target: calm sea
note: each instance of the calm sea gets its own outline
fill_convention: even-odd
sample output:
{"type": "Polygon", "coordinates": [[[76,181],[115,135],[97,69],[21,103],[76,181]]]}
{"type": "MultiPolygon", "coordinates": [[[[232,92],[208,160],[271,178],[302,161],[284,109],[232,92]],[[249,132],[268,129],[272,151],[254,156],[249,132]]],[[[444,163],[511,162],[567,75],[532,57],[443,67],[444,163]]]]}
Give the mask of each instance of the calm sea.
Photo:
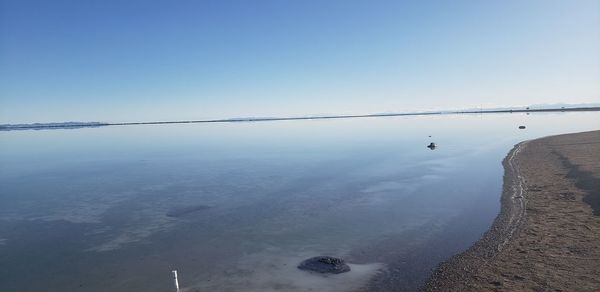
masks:
{"type": "Polygon", "coordinates": [[[454,115],[323,120],[107,127],[82,129],[0,132],[0,291],[174,291],[170,270],[177,269],[183,291],[344,291],[356,289],[370,283],[376,287],[394,286],[415,290],[439,262],[467,248],[489,228],[499,210],[503,171],[501,160],[518,141],[555,134],[600,129],[600,113],[550,113],[531,114],[454,115]],[[319,255],[343,257],[351,266],[352,272],[331,276],[312,274],[295,268],[303,259],[319,255]],[[438,144],[434,151],[426,147],[431,141],[438,144]]]}

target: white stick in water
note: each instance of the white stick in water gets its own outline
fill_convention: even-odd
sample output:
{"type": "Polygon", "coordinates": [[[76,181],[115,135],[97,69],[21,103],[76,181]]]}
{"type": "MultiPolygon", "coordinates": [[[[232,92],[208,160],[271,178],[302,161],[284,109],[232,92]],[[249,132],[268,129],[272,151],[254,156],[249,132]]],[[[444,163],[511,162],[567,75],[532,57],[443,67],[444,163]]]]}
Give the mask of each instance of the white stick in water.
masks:
{"type": "Polygon", "coordinates": [[[179,291],[178,275],[176,270],[173,270],[172,272],[174,279],[174,283],[176,291],[179,292],[180,290],[179,291]]]}

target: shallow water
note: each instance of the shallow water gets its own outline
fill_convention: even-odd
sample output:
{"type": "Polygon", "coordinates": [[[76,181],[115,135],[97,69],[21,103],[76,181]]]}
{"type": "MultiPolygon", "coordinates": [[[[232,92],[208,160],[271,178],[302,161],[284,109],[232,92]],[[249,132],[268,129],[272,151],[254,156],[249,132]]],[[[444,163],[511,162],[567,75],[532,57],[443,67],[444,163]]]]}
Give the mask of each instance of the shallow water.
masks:
{"type": "Polygon", "coordinates": [[[453,115],[239,123],[136,126],[116,126],[86,129],[0,132],[0,291],[172,291],[171,269],[178,269],[183,291],[346,291],[366,286],[416,289],[439,262],[467,248],[489,227],[498,212],[503,172],[501,161],[514,144],[523,140],[554,134],[600,129],[600,113],[547,113],[530,114],[453,115]],[[340,256],[350,264],[352,272],[331,276],[315,275],[295,268],[303,259],[318,255],[340,256]],[[439,146],[433,151],[424,147],[434,140],[439,146]]]}

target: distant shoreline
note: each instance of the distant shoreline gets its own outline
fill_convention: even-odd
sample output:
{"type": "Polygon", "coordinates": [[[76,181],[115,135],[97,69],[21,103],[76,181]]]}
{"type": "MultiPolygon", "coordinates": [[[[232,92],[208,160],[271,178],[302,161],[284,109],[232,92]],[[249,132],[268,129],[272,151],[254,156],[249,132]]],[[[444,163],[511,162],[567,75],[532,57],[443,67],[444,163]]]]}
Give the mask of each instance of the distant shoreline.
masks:
{"type": "Polygon", "coordinates": [[[427,291],[495,291],[499,290],[516,291],[526,290],[595,291],[600,289],[600,206],[600,152],[600,131],[552,136],[519,143],[509,153],[503,162],[505,170],[501,210],[490,229],[468,250],[440,264],[422,290],[427,291]]]}
{"type": "Polygon", "coordinates": [[[442,115],[463,114],[486,114],[509,113],[571,112],[594,111],[600,111],[600,107],[575,107],[573,108],[556,108],[534,109],[505,109],[448,111],[419,112],[409,113],[391,113],[356,115],[331,115],[300,117],[270,117],[217,119],[197,120],[163,121],[133,122],[110,123],[106,122],[78,122],[56,123],[13,124],[6,124],[0,125],[0,131],[27,130],[73,129],[112,126],[145,125],[180,124],[207,123],[218,123],[251,122],[283,121],[306,120],[342,119],[359,118],[374,118],[379,117],[412,116],[442,115]]]}

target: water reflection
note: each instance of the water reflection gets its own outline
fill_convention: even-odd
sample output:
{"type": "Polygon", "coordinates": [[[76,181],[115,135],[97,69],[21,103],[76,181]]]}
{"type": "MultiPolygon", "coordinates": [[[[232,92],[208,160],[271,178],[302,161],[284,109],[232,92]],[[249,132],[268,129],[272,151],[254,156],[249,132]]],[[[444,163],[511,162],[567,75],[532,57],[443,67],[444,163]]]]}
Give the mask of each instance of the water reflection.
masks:
{"type": "Polygon", "coordinates": [[[0,290],[113,291],[167,291],[171,288],[170,269],[179,269],[181,286],[189,289],[245,291],[290,290],[350,290],[368,284],[383,288],[399,283],[407,288],[416,288],[438,262],[467,247],[487,229],[498,212],[503,170],[500,161],[513,145],[522,140],[558,133],[599,129],[599,113],[555,113],[551,114],[446,115],[440,116],[242,123],[111,127],[62,131],[16,131],[0,133],[0,282],[0,290]],[[325,277],[297,270],[297,263],[316,254],[343,257],[352,267],[349,273],[325,277]],[[434,140],[440,146],[431,151],[425,147],[434,140]]]}

